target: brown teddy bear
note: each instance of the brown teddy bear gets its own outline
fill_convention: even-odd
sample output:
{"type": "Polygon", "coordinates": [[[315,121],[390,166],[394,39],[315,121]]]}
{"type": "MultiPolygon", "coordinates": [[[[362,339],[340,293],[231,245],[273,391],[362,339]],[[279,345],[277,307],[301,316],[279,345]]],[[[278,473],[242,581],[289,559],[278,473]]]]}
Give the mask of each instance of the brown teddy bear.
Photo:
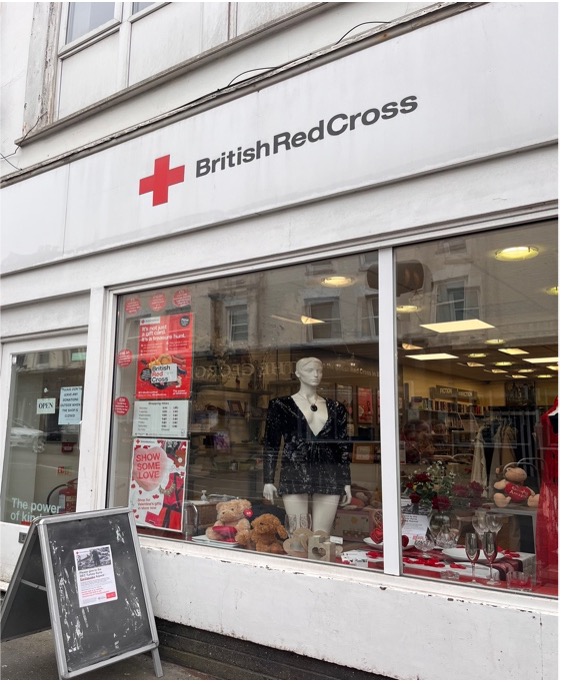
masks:
{"type": "Polygon", "coordinates": [[[249,517],[252,515],[251,502],[245,499],[233,499],[229,501],[220,502],[216,505],[217,515],[217,519],[213,526],[206,529],[206,537],[211,540],[231,543],[235,543],[237,533],[250,529],[249,517]]]}
{"type": "MultiPolygon", "coordinates": [[[[503,479],[493,484],[497,491],[493,497],[496,506],[501,508],[506,506],[510,503],[525,503],[530,507],[538,507],[539,496],[529,487],[523,485],[528,475],[524,469],[513,464],[508,464],[503,471],[503,479]]],[[[497,469],[497,475],[501,469],[497,469]]]]}
{"type": "Polygon", "coordinates": [[[255,548],[256,551],[280,554],[284,552],[283,547],[277,538],[285,540],[288,536],[286,529],[275,515],[267,513],[259,516],[252,521],[251,526],[251,530],[243,530],[236,535],[236,541],[245,546],[255,548]]]}

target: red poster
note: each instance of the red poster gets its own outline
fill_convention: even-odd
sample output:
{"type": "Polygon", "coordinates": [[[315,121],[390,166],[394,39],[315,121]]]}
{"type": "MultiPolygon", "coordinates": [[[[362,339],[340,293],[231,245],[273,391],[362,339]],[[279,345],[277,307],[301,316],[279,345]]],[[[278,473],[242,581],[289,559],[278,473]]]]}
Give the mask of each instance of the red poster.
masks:
{"type": "Polygon", "coordinates": [[[137,526],[150,527],[180,531],[182,528],[188,444],[186,440],[172,440],[154,439],[146,440],[136,439],[134,443],[129,495],[129,505],[133,512],[137,526]]]}
{"type": "Polygon", "coordinates": [[[358,387],[357,391],[358,395],[358,423],[365,424],[370,424],[373,420],[373,405],[372,390],[369,388],[358,387]]]}
{"type": "Polygon", "coordinates": [[[191,391],[193,356],[193,314],[186,313],[141,319],[139,331],[139,348],[136,387],[136,399],[189,399],[191,391]]]}

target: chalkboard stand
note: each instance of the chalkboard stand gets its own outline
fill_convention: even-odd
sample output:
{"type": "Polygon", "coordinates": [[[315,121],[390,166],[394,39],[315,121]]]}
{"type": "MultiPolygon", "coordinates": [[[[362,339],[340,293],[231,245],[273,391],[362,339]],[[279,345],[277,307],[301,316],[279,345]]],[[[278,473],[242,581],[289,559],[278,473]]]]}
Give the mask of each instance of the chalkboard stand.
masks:
{"type": "Polygon", "coordinates": [[[132,512],[125,508],[37,517],[31,525],[2,605],[0,637],[4,641],[52,628],[55,642],[55,652],[60,679],[68,679],[150,650],[156,677],[163,677],[163,672],[158,650],[158,636],[146,583],[139,544],[132,512]]]}

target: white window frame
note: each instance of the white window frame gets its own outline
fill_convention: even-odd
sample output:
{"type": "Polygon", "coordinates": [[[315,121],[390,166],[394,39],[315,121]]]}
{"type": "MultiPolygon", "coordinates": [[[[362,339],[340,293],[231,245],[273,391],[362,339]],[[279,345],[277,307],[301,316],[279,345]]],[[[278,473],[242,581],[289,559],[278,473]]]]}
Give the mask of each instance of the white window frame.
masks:
{"type": "Polygon", "coordinates": [[[82,49],[86,48],[109,35],[119,30],[122,22],[123,12],[123,8],[125,4],[131,5],[132,3],[115,3],[114,16],[111,20],[92,30],[68,43],[66,43],[66,37],[68,26],[69,11],[71,2],[63,2],[61,9],[61,15],[58,50],[58,56],[61,60],[82,49]]]}
{"type": "Polygon", "coordinates": [[[247,345],[250,337],[250,317],[248,303],[244,300],[237,300],[233,301],[224,302],[225,327],[225,337],[229,348],[238,348],[236,347],[247,345]],[[246,335],[245,339],[234,339],[232,335],[232,325],[233,319],[232,317],[233,309],[244,306],[247,320],[246,325],[246,335]]]}

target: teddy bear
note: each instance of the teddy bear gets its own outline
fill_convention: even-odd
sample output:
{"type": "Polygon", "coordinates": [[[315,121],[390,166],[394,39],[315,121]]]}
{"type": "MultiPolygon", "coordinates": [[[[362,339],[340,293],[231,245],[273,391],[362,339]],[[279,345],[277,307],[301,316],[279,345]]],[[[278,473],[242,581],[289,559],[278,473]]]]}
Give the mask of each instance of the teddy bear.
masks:
{"type": "Polygon", "coordinates": [[[206,528],[206,534],[207,538],[214,541],[218,541],[234,543],[237,533],[250,529],[250,524],[249,519],[252,515],[251,502],[245,499],[233,499],[231,500],[217,503],[216,507],[217,513],[217,519],[213,526],[206,528]]]}
{"type": "Polygon", "coordinates": [[[252,521],[250,530],[241,530],[236,536],[236,541],[242,545],[249,547],[255,548],[256,551],[280,554],[284,552],[283,547],[279,541],[279,537],[284,540],[288,538],[288,534],[285,528],[277,517],[272,514],[266,513],[259,516],[252,521]]]}
{"type": "MultiPolygon", "coordinates": [[[[503,468],[503,478],[494,484],[494,488],[498,490],[493,497],[496,506],[501,508],[506,506],[510,503],[526,503],[530,507],[538,507],[539,501],[539,495],[534,492],[531,488],[524,485],[527,475],[526,471],[515,464],[509,464],[503,468]]],[[[501,470],[498,468],[495,474],[500,474],[501,470]]]]}

